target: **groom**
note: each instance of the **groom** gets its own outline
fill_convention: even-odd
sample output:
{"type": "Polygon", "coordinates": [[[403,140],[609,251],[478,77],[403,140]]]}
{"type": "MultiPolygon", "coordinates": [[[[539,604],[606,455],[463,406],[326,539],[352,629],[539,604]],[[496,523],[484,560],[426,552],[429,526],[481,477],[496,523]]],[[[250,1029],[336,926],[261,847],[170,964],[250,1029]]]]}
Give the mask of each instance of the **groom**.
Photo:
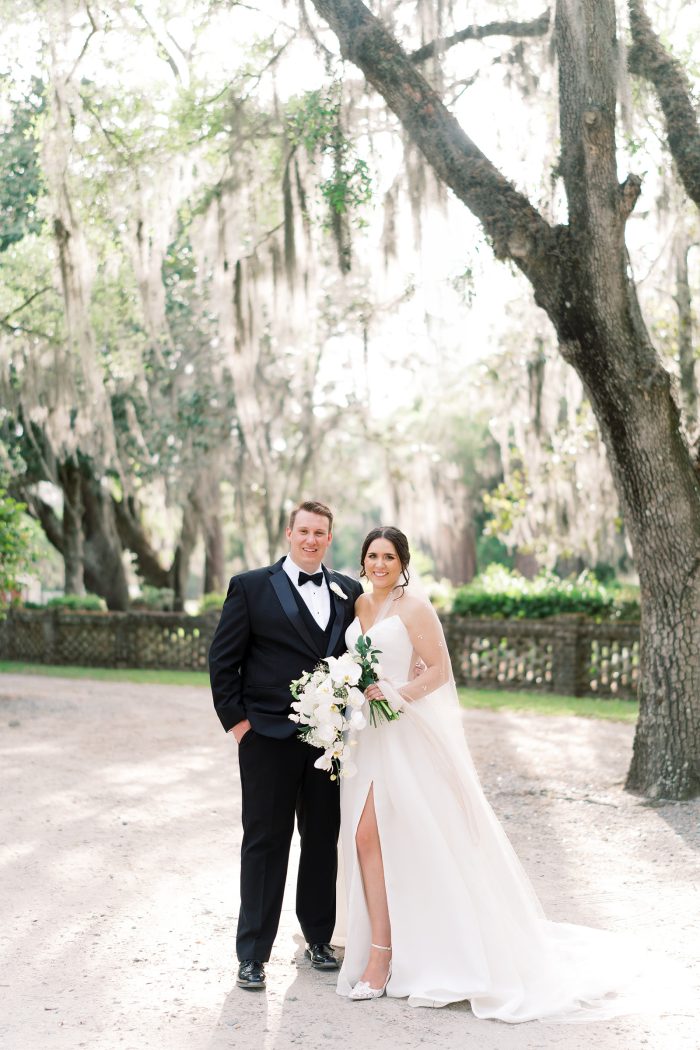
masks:
{"type": "Polygon", "coordinates": [[[320,752],[301,741],[288,717],[291,707],[290,683],[327,656],[339,656],[345,649],[344,632],[354,617],[354,603],[363,590],[357,581],[324,568],[321,561],[332,540],[333,513],[324,504],[308,500],[292,511],[286,532],[290,553],[274,565],[233,576],[209,655],[210,675],[215,708],[225,730],[236,737],[242,790],[241,900],[237,930],[238,986],[250,989],[265,988],[265,969],[279,925],[291,840],[296,816],[301,845],[295,910],[308,945],[305,953],[317,970],[338,968],[330,940],[334,926],[339,820],[339,788],[327,773],[313,767],[320,752]]]}

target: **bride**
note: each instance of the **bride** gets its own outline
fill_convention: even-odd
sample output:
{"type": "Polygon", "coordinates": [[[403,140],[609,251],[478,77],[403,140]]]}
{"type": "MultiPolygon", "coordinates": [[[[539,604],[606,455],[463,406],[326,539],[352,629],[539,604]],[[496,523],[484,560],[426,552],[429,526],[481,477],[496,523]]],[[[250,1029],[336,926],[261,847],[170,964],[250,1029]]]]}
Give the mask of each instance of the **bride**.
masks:
{"type": "Polygon", "coordinates": [[[399,720],[369,726],[358,735],[354,753],[357,775],[341,781],[341,832],[347,900],[346,952],[337,987],[338,994],[360,1001],[381,996],[407,997],[411,1006],[437,1006],[468,999],[475,1016],[517,1023],[533,1019],[592,1020],[630,1011],[630,998],[621,996],[623,982],[635,980],[628,948],[624,950],[619,938],[603,931],[547,921],[533,889],[482,790],[466,746],[455,685],[440,621],[428,602],[406,591],[410,554],[406,536],[395,527],[378,527],[369,532],[362,546],[361,571],[373,588],[356,601],[356,617],[345,634],[351,650],[362,633],[382,652],[380,681],[365,691],[366,700],[384,697],[402,706],[399,720]],[[420,660],[426,667],[415,677],[410,672],[420,660]]]}

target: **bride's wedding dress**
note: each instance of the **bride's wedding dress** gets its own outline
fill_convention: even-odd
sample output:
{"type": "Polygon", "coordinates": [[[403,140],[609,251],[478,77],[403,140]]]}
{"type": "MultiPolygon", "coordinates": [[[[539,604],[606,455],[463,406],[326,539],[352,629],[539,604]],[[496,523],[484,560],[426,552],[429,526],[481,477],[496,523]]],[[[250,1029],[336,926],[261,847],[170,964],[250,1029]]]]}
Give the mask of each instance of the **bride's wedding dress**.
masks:
{"type": "MultiPolygon", "coordinates": [[[[454,680],[449,670],[440,685],[420,698],[405,703],[400,719],[358,732],[353,756],[358,773],[341,781],[341,836],[347,904],[346,949],[336,991],[347,996],[364,971],[372,938],[354,836],[372,785],[386,881],[393,950],[388,996],[407,997],[412,1006],[440,1006],[467,999],[475,1016],[513,1022],[541,1019],[585,1021],[613,1016],[636,1008],[623,986],[636,980],[627,943],[607,932],[547,920],[528,878],[485,797],[465,743],[454,680]]],[[[399,615],[386,615],[367,632],[380,654],[384,694],[409,681],[416,654],[407,629],[399,615]]],[[[357,617],[345,633],[348,646],[352,650],[362,630],[357,617]]]]}

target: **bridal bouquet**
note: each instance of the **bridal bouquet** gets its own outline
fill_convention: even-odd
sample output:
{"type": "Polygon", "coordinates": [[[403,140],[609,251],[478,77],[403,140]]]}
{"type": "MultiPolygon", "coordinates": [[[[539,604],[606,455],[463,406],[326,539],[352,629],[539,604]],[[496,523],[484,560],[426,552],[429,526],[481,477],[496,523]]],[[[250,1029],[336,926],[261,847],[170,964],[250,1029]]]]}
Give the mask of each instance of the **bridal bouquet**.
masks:
{"type": "MultiPolygon", "coordinates": [[[[358,732],[366,727],[367,721],[362,711],[364,700],[363,690],[378,680],[378,656],[381,651],[373,648],[369,637],[360,636],[354,649],[337,658],[329,657],[291,683],[290,689],[293,696],[291,720],[299,725],[299,737],[311,746],[323,748],[323,754],[314,762],[315,767],[331,773],[331,780],[355,775],[357,769],[350,755],[354,740],[343,735],[349,732],[358,732]]],[[[400,712],[386,700],[372,700],[370,704],[370,720],[374,726],[382,719],[389,721],[398,718],[400,712]]]]}

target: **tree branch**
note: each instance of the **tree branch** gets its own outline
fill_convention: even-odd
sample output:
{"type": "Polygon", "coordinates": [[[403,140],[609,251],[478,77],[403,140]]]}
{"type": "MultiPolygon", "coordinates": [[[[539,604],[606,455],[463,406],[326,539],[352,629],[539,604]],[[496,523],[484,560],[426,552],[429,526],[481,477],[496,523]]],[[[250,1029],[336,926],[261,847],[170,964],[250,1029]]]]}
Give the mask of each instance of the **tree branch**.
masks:
{"type": "Polygon", "coordinates": [[[627,219],[633,210],[638,199],[641,193],[642,179],[637,175],[630,173],[625,180],[620,186],[620,205],[623,222],[627,219]]]}
{"type": "Polygon", "coordinates": [[[555,232],[526,198],[514,187],[468,137],[457,121],[381,21],[374,16],[361,0],[313,0],[314,6],[338,37],[342,55],[360,68],[367,80],[383,97],[402,123],[437,175],[477,217],[492,240],[495,254],[500,259],[510,258],[526,273],[543,297],[550,295],[556,282],[554,252],[555,232]]]}
{"type": "Polygon", "coordinates": [[[628,56],[628,64],[631,72],[649,81],[655,89],[665,120],[668,146],[676,164],[681,182],[691,199],[700,209],[700,129],[692,101],[690,86],[682,65],[663,45],[654,31],[644,8],[642,0],[629,0],[630,25],[633,43],[628,56]]]}
{"type": "Polygon", "coordinates": [[[53,286],[46,286],[35,291],[21,304],[10,311],[0,318],[0,323],[8,322],[10,318],[28,306],[33,300],[49,291],[54,291],[53,286]]]}
{"type": "Polygon", "coordinates": [[[31,516],[38,520],[47,539],[59,553],[63,553],[64,545],[61,521],[51,506],[35,494],[26,491],[23,495],[23,499],[31,516]]]}
{"type": "Polygon", "coordinates": [[[494,22],[483,25],[471,25],[450,36],[434,40],[424,45],[410,54],[410,59],[417,63],[422,62],[466,40],[480,40],[490,36],[532,37],[545,35],[549,29],[550,17],[550,10],[546,10],[537,18],[527,22],[508,21],[502,22],[494,22]]]}
{"type": "Polygon", "coordinates": [[[86,52],[92,38],[99,30],[90,8],[89,4],[86,4],[86,9],[91,28],[89,33],[77,58],[70,71],[65,78],[64,83],[67,84],[71,81],[75,72],[86,52]]]}
{"type": "Polygon", "coordinates": [[[130,550],[136,557],[138,573],[149,585],[162,588],[171,587],[171,573],[162,566],[157,553],[152,546],[140,519],[136,502],[132,497],[125,497],[120,500],[112,497],[112,502],[117,530],[122,546],[130,550]]]}

